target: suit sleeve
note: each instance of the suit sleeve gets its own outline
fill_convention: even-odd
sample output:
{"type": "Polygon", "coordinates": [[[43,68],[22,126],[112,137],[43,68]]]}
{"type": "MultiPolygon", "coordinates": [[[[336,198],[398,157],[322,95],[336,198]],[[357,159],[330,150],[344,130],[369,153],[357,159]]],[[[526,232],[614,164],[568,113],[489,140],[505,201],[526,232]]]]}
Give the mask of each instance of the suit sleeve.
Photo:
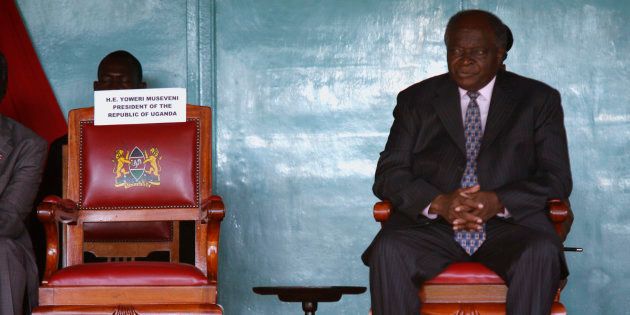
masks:
{"type": "Polygon", "coordinates": [[[415,220],[422,216],[421,212],[440,192],[439,190],[421,178],[414,177],[412,170],[413,149],[419,133],[421,121],[411,109],[411,103],[407,94],[401,92],[397,99],[397,105],[394,110],[394,121],[384,150],[380,155],[377,166],[373,188],[374,194],[382,200],[390,200],[396,210],[400,211],[415,220]]]}
{"type": "Polygon", "coordinates": [[[529,178],[511,183],[499,188],[496,192],[502,202],[516,220],[527,216],[536,211],[540,211],[545,208],[546,201],[550,198],[567,199],[572,191],[572,182],[566,134],[560,96],[558,91],[551,89],[538,109],[535,118],[534,134],[536,169],[529,178]]]}
{"type": "Polygon", "coordinates": [[[17,161],[11,170],[12,174],[7,185],[0,195],[0,237],[7,237],[14,238],[20,235],[24,229],[24,221],[33,208],[33,203],[41,180],[41,176],[43,169],[43,163],[46,152],[46,143],[41,138],[29,138],[21,143],[12,154],[18,154],[17,161]]]}

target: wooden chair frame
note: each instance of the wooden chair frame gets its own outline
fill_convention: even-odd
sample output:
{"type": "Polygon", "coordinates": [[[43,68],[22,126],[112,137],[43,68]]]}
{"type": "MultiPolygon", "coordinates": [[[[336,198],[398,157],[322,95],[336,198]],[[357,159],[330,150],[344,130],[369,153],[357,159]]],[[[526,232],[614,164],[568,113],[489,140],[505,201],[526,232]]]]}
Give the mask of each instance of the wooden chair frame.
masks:
{"type": "Polygon", "coordinates": [[[48,197],[38,206],[38,216],[45,226],[47,241],[46,269],[39,291],[39,309],[46,312],[88,306],[94,309],[110,309],[116,305],[137,305],[141,308],[153,305],[178,309],[196,309],[201,305],[216,304],[217,290],[218,254],[220,224],[225,215],[225,207],[220,197],[211,195],[211,155],[211,113],[209,108],[199,106],[187,105],[187,118],[200,120],[199,138],[200,146],[199,171],[199,208],[172,208],[134,209],[113,211],[80,209],[76,201],[79,200],[79,154],[78,139],[80,122],[93,120],[93,108],[74,109],[70,114],[69,125],[69,134],[67,184],[67,199],[62,199],[54,196],[48,197]],[[86,222],[161,221],[183,221],[185,220],[195,221],[196,240],[195,245],[195,265],[207,278],[207,284],[199,286],[92,286],[61,287],[49,285],[50,278],[58,269],[59,255],[58,222],[63,223],[65,232],[64,266],[82,265],[84,246],[82,225],[86,222]],[[179,308],[172,305],[185,305],[179,308]]]}

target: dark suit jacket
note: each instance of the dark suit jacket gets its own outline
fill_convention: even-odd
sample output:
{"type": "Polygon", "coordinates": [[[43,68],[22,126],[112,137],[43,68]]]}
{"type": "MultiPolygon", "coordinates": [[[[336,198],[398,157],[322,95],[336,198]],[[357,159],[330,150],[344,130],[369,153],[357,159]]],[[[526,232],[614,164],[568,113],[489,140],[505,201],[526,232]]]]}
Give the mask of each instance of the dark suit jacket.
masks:
{"type": "MultiPolygon", "coordinates": [[[[0,115],[0,238],[6,238],[14,240],[27,258],[27,265],[22,267],[28,272],[26,281],[31,304],[36,303],[38,282],[36,265],[32,250],[32,245],[24,223],[26,218],[33,208],[33,204],[41,178],[47,147],[47,143],[33,132],[7,117],[0,115]]],[[[11,294],[11,292],[5,292],[2,294],[11,294]]],[[[5,274],[0,277],[9,276],[5,274]]]]}
{"type": "MultiPolygon", "coordinates": [[[[553,232],[553,228],[544,211],[546,200],[551,197],[568,198],[572,188],[572,183],[560,95],[556,90],[541,82],[523,77],[510,72],[500,71],[497,75],[478,159],[478,180],[482,190],[495,191],[515,222],[536,229],[553,232]]],[[[394,120],[386,146],[379,159],[373,190],[378,198],[391,200],[396,211],[385,227],[395,227],[407,224],[421,224],[428,219],[420,213],[438,194],[451,192],[460,187],[460,180],[465,167],[465,142],[458,87],[447,73],[419,82],[399,93],[394,114],[394,120]]]]}

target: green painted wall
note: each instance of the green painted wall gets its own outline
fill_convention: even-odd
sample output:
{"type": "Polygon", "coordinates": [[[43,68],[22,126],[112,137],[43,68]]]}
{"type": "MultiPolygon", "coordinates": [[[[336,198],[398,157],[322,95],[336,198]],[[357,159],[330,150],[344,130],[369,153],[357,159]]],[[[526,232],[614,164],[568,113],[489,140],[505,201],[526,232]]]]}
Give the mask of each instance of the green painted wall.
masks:
{"type": "MultiPolygon", "coordinates": [[[[408,85],[446,70],[442,33],[448,17],[461,8],[482,8],[496,13],[512,28],[516,41],[507,61],[508,69],[544,81],[559,89],[563,97],[575,185],[572,201],[576,219],[567,244],[586,248],[584,254],[568,254],[572,275],[562,298],[572,314],[625,314],[630,307],[630,268],[625,267],[630,259],[630,215],[625,206],[630,203],[630,100],[629,1],[604,0],[547,1],[283,0],[96,1],[64,0],[49,1],[17,0],[38,53],[64,111],[89,104],[97,63],[106,52],[122,48],[136,54],[143,64],[150,87],[187,86],[190,102],[212,106],[215,110],[215,192],[223,196],[229,211],[222,228],[219,299],[228,314],[299,314],[299,305],[278,302],[275,298],[253,294],[250,287],[262,285],[367,285],[367,271],[358,258],[378,229],[371,217],[373,172],[390,127],[396,93],[408,85]]],[[[321,303],[318,314],[365,314],[369,307],[368,294],[344,297],[338,304],[321,303]]]]}

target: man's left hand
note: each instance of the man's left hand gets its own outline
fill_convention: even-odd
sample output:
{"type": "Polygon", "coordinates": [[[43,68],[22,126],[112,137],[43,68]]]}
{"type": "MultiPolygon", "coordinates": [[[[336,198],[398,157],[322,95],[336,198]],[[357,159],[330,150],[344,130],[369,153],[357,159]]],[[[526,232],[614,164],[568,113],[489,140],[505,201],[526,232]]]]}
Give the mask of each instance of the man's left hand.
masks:
{"type": "Polygon", "coordinates": [[[475,193],[467,194],[467,195],[471,200],[481,205],[480,207],[477,207],[470,212],[478,217],[482,218],[483,222],[487,222],[490,218],[494,217],[497,213],[502,212],[504,208],[503,204],[500,201],[496,193],[492,191],[479,191],[475,193]]]}
{"type": "MultiPolygon", "coordinates": [[[[483,222],[486,222],[498,213],[503,211],[504,207],[495,192],[491,191],[480,191],[473,189],[466,192],[459,193],[461,196],[467,199],[467,203],[474,205],[467,211],[471,214],[482,219],[483,222]]],[[[457,218],[453,223],[455,230],[476,230],[480,229],[482,225],[476,222],[467,222],[457,218]]],[[[478,188],[478,185],[472,188],[478,188]]]]}

